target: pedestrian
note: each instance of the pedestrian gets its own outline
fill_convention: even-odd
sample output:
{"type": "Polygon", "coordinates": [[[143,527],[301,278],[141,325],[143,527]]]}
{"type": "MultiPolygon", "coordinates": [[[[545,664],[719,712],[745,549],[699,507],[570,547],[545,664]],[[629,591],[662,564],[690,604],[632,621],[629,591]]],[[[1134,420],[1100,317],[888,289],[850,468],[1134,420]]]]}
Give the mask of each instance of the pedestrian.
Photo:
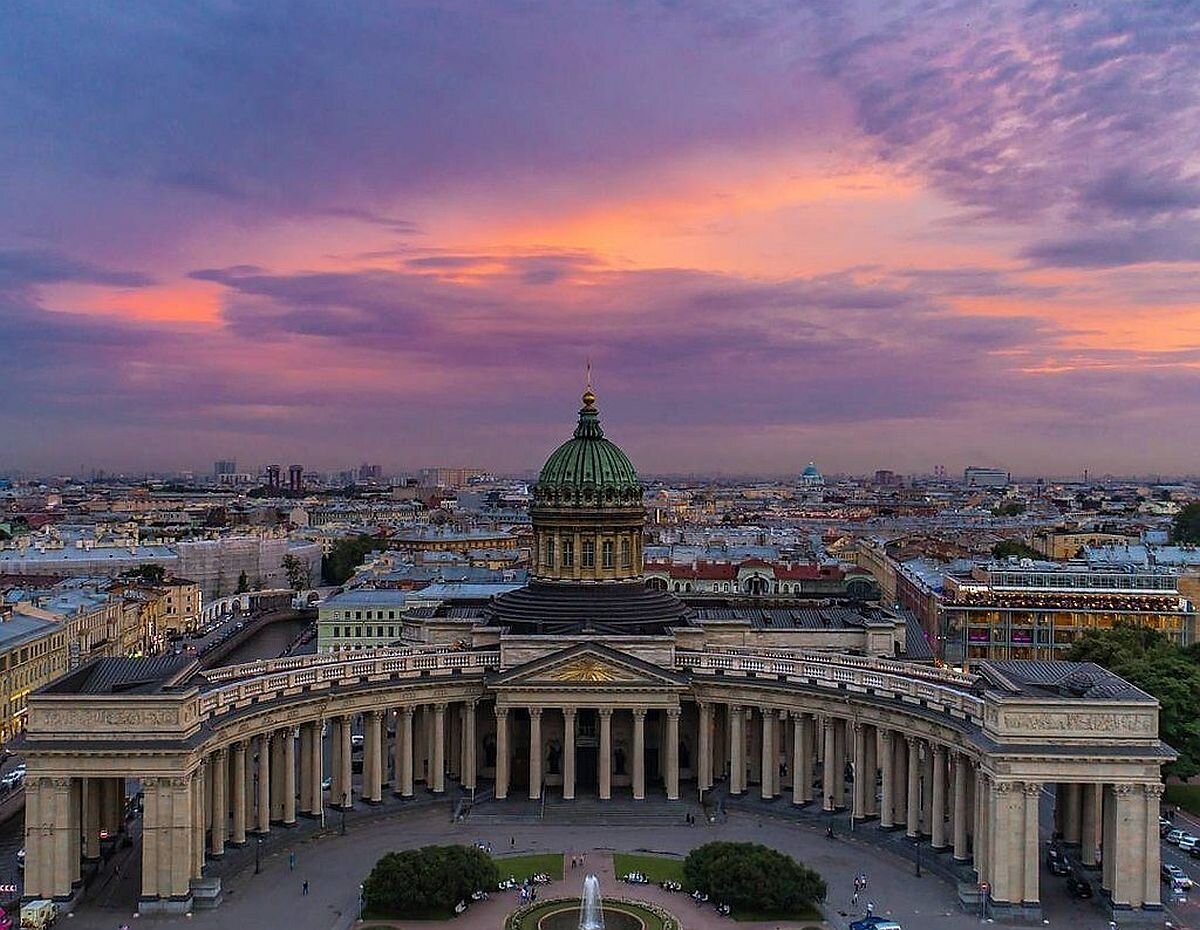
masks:
{"type": "Polygon", "coordinates": [[[510,848],[515,848],[515,836],[510,836],[510,848]]]}
{"type": "Polygon", "coordinates": [[[851,901],[851,905],[853,908],[857,908],[859,901],[859,891],[856,887],[852,895],[851,901]]]}
{"type": "Polygon", "coordinates": [[[874,915],[875,905],[873,901],[869,901],[867,905],[866,912],[866,916],[870,917],[874,915]]]}
{"type": "Polygon", "coordinates": [[[309,882],[306,878],[302,884],[302,896],[307,896],[309,893],[309,882]]]}
{"type": "Polygon", "coordinates": [[[289,856],[288,860],[289,864],[289,871],[294,871],[295,866],[296,862],[296,856],[294,851],[289,851],[289,856]]]}

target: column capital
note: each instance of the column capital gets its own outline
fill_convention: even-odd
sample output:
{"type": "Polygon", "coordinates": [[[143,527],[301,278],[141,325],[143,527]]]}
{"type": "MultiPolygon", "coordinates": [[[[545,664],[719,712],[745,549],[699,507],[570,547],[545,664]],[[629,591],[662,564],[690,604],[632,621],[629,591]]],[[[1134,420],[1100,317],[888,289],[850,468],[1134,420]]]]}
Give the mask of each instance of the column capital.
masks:
{"type": "Polygon", "coordinates": [[[855,718],[850,721],[853,732],[857,734],[863,730],[865,726],[861,720],[855,718]]]}
{"type": "Polygon", "coordinates": [[[443,713],[447,710],[448,703],[444,701],[433,703],[433,706],[435,713],[443,713]]]}
{"type": "Polygon", "coordinates": [[[742,708],[740,704],[735,702],[727,702],[727,706],[730,714],[735,714],[740,713],[742,708]]]}
{"type": "Polygon", "coordinates": [[[681,709],[677,707],[673,707],[666,710],[666,715],[670,718],[678,718],[681,714],[681,709]]]}
{"type": "Polygon", "coordinates": [[[597,709],[598,716],[602,718],[611,718],[614,709],[610,707],[602,707],[597,709]]]}
{"type": "Polygon", "coordinates": [[[785,709],[780,709],[778,712],[778,716],[781,722],[785,722],[791,716],[791,712],[785,709]]]}
{"type": "Polygon", "coordinates": [[[219,761],[224,759],[226,755],[226,748],[224,747],[213,750],[212,755],[214,759],[219,761]]]}
{"type": "Polygon", "coordinates": [[[636,707],[632,709],[632,713],[634,717],[639,719],[644,718],[647,712],[647,709],[643,707],[636,707]]]}
{"type": "Polygon", "coordinates": [[[249,742],[249,738],[245,738],[236,741],[231,745],[231,749],[235,752],[244,754],[247,750],[249,742]]]}
{"type": "Polygon", "coordinates": [[[411,718],[414,713],[414,707],[410,705],[404,705],[397,708],[397,712],[402,715],[411,718]]]}
{"type": "Polygon", "coordinates": [[[1023,792],[1028,797],[1036,797],[1040,795],[1042,787],[1041,783],[1031,782],[1025,782],[1023,785],[1023,792]]]}
{"type": "Polygon", "coordinates": [[[543,708],[539,706],[528,707],[528,712],[531,718],[540,718],[543,712],[543,708]]]}
{"type": "Polygon", "coordinates": [[[1007,794],[1013,790],[1015,786],[1015,782],[1005,781],[999,781],[992,779],[992,790],[998,794],[1007,794]]]}
{"type": "Polygon", "coordinates": [[[577,715],[577,708],[571,706],[562,708],[563,717],[572,718],[577,715]]]}
{"type": "MultiPolygon", "coordinates": [[[[499,719],[507,718],[509,711],[509,707],[497,705],[494,709],[495,716],[499,719]]],[[[409,712],[411,713],[411,708],[409,712]]]]}
{"type": "Polygon", "coordinates": [[[704,712],[709,706],[709,702],[706,700],[697,700],[694,702],[700,712],[704,712]]]}
{"type": "Polygon", "coordinates": [[[1122,783],[1112,785],[1114,795],[1125,797],[1124,796],[1132,795],[1138,787],[1134,784],[1122,783]]]}
{"type": "Polygon", "coordinates": [[[1152,799],[1158,799],[1162,797],[1165,791],[1165,786],[1161,783],[1143,784],[1143,790],[1146,797],[1152,799]]]}
{"type": "Polygon", "coordinates": [[[382,717],[383,712],[380,710],[369,710],[365,712],[366,716],[371,719],[378,719],[382,717]]]}
{"type": "Polygon", "coordinates": [[[894,735],[892,730],[885,728],[879,730],[881,740],[886,743],[891,743],[894,735]]]}
{"type": "Polygon", "coordinates": [[[935,757],[941,757],[944,759],[947,754],[947,748],[943,744],[932,744],[932,750],[935,757]]]}

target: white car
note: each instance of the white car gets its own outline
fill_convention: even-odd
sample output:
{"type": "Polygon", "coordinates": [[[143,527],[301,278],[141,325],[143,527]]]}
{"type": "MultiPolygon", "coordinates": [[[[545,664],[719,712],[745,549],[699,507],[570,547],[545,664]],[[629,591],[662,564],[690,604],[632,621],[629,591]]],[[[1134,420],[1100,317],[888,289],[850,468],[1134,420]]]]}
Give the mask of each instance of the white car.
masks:
{"type": "Polygon", "coordinates": [[[1193,886],[1193,881],[1180,867],[1173,864],[1164,864],[1162,868],[1163,879],[1177,885],[1190,890],[1193,886]]]}
{"type": "Polygon", "coordinates": [[[1189,852],[1197,845],[1198,839],[1196,836],[1189,834],[1185,834],[1178,844],[1180,851],[1189,852]]]}
{"type": "Polygon", "coordinates": [[[1176,845],[1187,835],[1185,831],[1177,829],[1175,829],[1168,832],[1165,838],[1167,842],[1176,845]]]}

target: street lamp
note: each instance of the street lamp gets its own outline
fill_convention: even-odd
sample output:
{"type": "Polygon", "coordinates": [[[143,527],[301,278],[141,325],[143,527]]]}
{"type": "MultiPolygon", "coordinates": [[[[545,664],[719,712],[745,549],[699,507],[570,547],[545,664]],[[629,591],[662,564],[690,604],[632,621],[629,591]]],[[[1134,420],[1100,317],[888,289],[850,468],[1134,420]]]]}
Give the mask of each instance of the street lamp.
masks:
{"type": "Polygon", "coordinates": [[[361,923],[363,919],[364,903],[364,884],[360,884],[359,888],[358,911],[358,919],[361,923]]]}
{"type": "Polygon", "coordinates": [[[260,835],[257,839],[255,849],[255,874],[261,874],[261,852],[263,843],[263,839],[260,835]]]}
{"type": "Polygon", "coordinates": [[[343,794],[343,804],[341,808],[341,815],[340,832],[343,836],[347,834],[346,823],[346,812],[350,802],[349,799],[349,793],[348,791],[343,794]]]}

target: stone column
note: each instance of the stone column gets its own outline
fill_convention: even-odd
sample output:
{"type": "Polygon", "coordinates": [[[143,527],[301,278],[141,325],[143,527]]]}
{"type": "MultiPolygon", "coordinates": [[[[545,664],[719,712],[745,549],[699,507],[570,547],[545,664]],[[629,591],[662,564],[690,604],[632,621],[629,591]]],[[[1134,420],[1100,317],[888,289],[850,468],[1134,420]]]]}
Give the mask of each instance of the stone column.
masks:
{"type": "Polygon", "coordinates": [[[82,796],[83,778],[71,778],[68,791],[68,869],[70,882],[73,887],[79,884],[81,880],[82,837],[82,796]]]}
{"type": "Polygon", "coordinates": [[[202,877],[205,860],[204,795],[205,788],[204,781],[207,764],[202,761],[192,775],[191,800],[192,827],[191,840],[191,862],[190,875],[194,880],[202,877]]]}
{"type": "Polygon", "coordinates": [[[904,734],[897,732],[893,736],[893,748],[894,752],[893,771],[894,778],[893,795],[893,822],[898,827],[905,826],[907,822],[908,800],[908,764],[909,758],[908,739],[904,734]]]}
{"type": "Polygon", "coordinates": [[[258,747],[257,818],[257,834],[264,835],[270,832],[271,797],[271,762],[272,738],[270,733],[263,733],[258,736],[258,747]]]}
{"type": "Polygon", "coordinates": [[[284,816],[284,766],[285,741],[282,734],[283,730],[275,730],[271,745],[271,786],[270,790],[271,808],[271,821],[275,823],[282,823],[284,816]]]}
{"type": "MultiPolygon", "coordinates": [[[[166,839],[160,826],[158,778],[147,778],[142,780],[142,883],[141,898],[146,899],[157,899],[160,895],[160,861],[167,854],[164,848],[166,839]]],[[[210,755],[210,775],[209,782],[215,784],[216,753],[225,751],[219,750],[210,755]]],[[[218,831],[217,818],[213,817],[212,833],[214,843],[218,831]]],[[[55,890],[52,895],[63,894],[55,890]]]]}
{"type": "Polygon", "coordinates": [[[632,788],[634,800],[644,800],[645,796],[645,720],[646,710],[642,708],[634,708],[632,712],[634,741],[633,746],[633,783],[632,788]]]}
{"type": "Polygon", "coordinates": [[[1104,785],[1101,790],[1100,802],[1102,827],[1099,832],[1101,839],[1102,852],[1101,859],[1101,888],[1112,895],[1117,854],[1116,801],[1113,785],[1104,785]]]}
{"type": "Polygon", "coordinates": [[[931,815],[932,821],[930,825],[931,843],[934,849],[943,849],[947,846],[945,817],[946,801],[946,750],[944,746],[934,745],[932,751],[932,770],[931,815]]]}
{"type": "Polygon", "coordinates": [[[1023,875],[1022,904],[1035,905],[1039,902],[1039,805],[1041,785],[1037,783],[1026,782],[1023,789],[1024,799],[1023,875]]]}
{"type": "Polygon", "coordinates": [[[734,795],[741,794],[745,789],[745,718],[743,710],[739,705],[728,705],[728,715],[730,730],[730,793],[734,795]]]}
{"type": "Polygon", "coordinates": [[[932,794],[933,774],[933,761],[932,744],[926,741],[922,741],[923,755],[921,766],[920,786],[919,791],[921,799],[921,815],[918,822],[923,836],[931,836],[931,830],[934,817],[934,807],[932,794]]]}
{"type": "Polygon", "coordinates": [[[529,765],[529,799],[534,800],[541,798],[542,778],[543,746],[541,722],[542,718],[542,708],[538,707],[529,707],[530,726],[529,765]]]}
{"type": "Polygon", "coordinates": [[[680,708],[669,708],[666,712],[667,731],[666,782],[666,792],[668,800],[679,800],[679,726],[680,708]]]}
{"type": "Polygon", "coordinates": [[[49,780],[41,777],[27,777],[25,783],[25,807],[24,830],[26,857],[24,880],[24,894],[36,897],[51,897],[53,893],[49,877],[52,873],[52,864],[46,834],[47,821],[50,815],[48,810],[49,780]]]}
{"type": "Polygon", "coordinates": [[[478,764],[477,759],[477,742],[476,727],[477,701],[471,700],[464,703],[462,717],[462,785],[465,789],[474,790],[477,785],[478,764]]]}
{"type": "Polygon", "coordinates": [[[364,800],[370,804],[379,804],[382,800],[383,765],[382,740],[382,711],[372,710],[364,714],[364,800]]]}
{"type": "Polygon", "coordinates": [[[846,805],[845,775],[847,752],[847,734],[848,720],[840,718],[834,718],[834,753],[835,757],[834,774],[834,785],[835,809],[844,809],[846,805]]]}
{"type": "MultiPolygon", "coordinates": [[[[395,793],[402,797],[412,797],[414,793],[413,726],[413,708],[409,706],[398,708],[397,715],[395,754],[395,762],[396,778],[395,793]]],[[[499,770],[499,756],[496,763],[499,770]]],[[[498,798],[503,796],[497,793],[498,798]]],[[[497,776],[497,787],[499,782],[497,776]]]]}
{"type": "Polygon", "coordinates": [[[599,769],[599,797],[605,801],[611,798],[612,752],[612,739],[611,726],[612,708],[600,708],[598,712],[600,722],[599,755],[598,763],[599,769]]]}
{"type": "Polygon", "coordinates": [[[795,712],[791,713],[793,742],[792,751],[792,802],[794,806],[804,803],[805,799],[804,795],[806,762],[805,755],[807,736],[803,725],[808,716],[795,712]]]}
{"type": "MultiPolygon", "coordinates": [[[[228,811],[226,799],[228,780],[226,749],[220,748],[212,753],[211,769],[212,777],[212,823],[210,853],[214,858],[223,856],[228,824],[228,811]]],[[[144,829],[150,820],[144,818],[144,829]]],[[[144,794],[144,801],[151,792],[144,794]]]]}
{"type": "Polygon", "coordinates": [[[330,763],[331,776],[330,793],[330,806],[336,808],[341,804],[345,790],[342,785],[342,734],[344,718],[340,716],[334,716],[329,719],[330,763]]]}
{"type": "Polygon", "coordinates": [[[916,838],[920,836],[920,825],[919,821],[921,810],[919,793],[920,763],[920,739],[910,736],[907,740],[907,787],[906,810],[906,835],[911,838],[916,838]]]}
{"type": "Polygon", "coordinates": [[[879,817],[879,825],[881,829],[891,829],[894,825],[894,790],[895,778],[893,768],[895,753],[893,747],[894,735],[891,730],[884,729],[879,732],[881,748],[881,795],[879,817]]]}
{"type": "Polygon", "coordinates": [[[864,792],[864,806],[862,810],[862,816],[869,818],[878,815],[877,800],[875,787],[878,768],[878,741],[876,728],[872,725],[866,725],[865,733],[864,792]]]}
{"type": "MultiPolygon", "coordinates": [[[[299,794],[300,798],[300,813],[307,815],[314,813],[312,807],[312,755],[313,725],[309,723],[300,724],[299,794]]],[[[315,812],[319,814],[319,809],[315,812]]]]}
{"type": "Polygon", "coordinates": [[[710,790],[713,783],[713,763],[712,732],[713,724],[712,705],[707,702],[697,702],[698,725],[697,742],[697,766],[698,788],[702,790],[710,790]]]}
{"type": "Polygon", "coordinates": [[[324,805],[324,744],[323,731],[325,726],[323,720],[317,720],[312,724],[313,730],[313,737],[311,745],[312,756],[310,761],[312,794],[310,804],[313,815],[319,817],[323,815],[324,805]]]}
{"type": "Polygon", "coordinates": [[[1021,822],[1013,823],[1011,798],[1015,795],[1013,783],[993,781],[989,795],[988,828],[989,849],[988,862],[992,897],[994,901],[1010,904],[1020,900],[1014,888],[1012,861],[1013,839],[1021,837],[1022,827],[1021,822]]]}
{"type": "Polygon", "coordinates": [[[295,732],[293,727],[287,726],[278,731],[278,737],[282,742],[282,798],[281,821],[286,826],[293,826],[296,822],[296,771],[295,748],[295,732]]]}
{"type": "Polygon", "coordinates": [[[102,817],[101,826],[112,836],[125,832],[124,809],[124,778],[105,778],[101,779],[102,817]]]}
{"type": "Polygon", "coordinates": [[[575,799],[576,781],[576,751],[575,747],[576,709],[572,707],[563,709],[564,725],[563,758],[563,800],[571,800],[575,799]]]}
{"type": "Polygon", "coordinates": [[[822,802],[824,811],[831,812],[836,809],[838,801],[836,794],[836,739],[834,718],[826,716],[823,722],[823,739],[822,802]]]}
{"type": "Polygon", "coordinates": [[[353,808],[352,749],[352,718],[349,714],[340,718],[341,724],[337,732],[338,736],[339,750],[337,756],[340,776],[336,779],[339,792],[334,806],[340,809],[349,810],[353,808]]]}
{"type": "Polygon", "coordinates": [[[1081,841],[1082,811],[1082,797],[1081,786],[1077,783],[1060,784],[1056,796],[1056,810],[1061,808],[1061,816],[1064,842],[1069,845],[1079,845],[1081,841]]]}
{"type": "Polygon", "coordinates": [[[432,762],[431,761],[432,791],[436,794],[442,794],[445,790],[445,721],[446,703],[439,703],[434,706],[433,723],[434,728],[432,762]]]}
{"type": "Polygon", "coordinates": [[[989,831],[990,795],[991,789],[989,781],[978,764],[974,770],[975,823],[972,857],[978,881],[990,881],[989,860],[989,831]]]}
{"type": "Polygon", "coordinates": [[[761,713],[761,751],[760,794],[763,799],[772,799],[774,795],[774,776],[777,765],[777,754],[774,724],[775,720],[774,712],[768,708],[764,708],[761,713]]]}
{"type": "Polygon", "coordinates": [[[96,778],[85,778],[82,782],[82,818],[83,824],[82,847],[82,855],[85,860],[92,861],[100,859],[101,801],[101,780],[96,778]]]}
{"type": "Polygon", "coordinates": [[[969,858],[967,844],[968,827],[967,820],[967,759],[959,753],[955,756],[954,767],[953,804],[953,856],[956,861],[963,862],[969,858]]]}
{"type": "MultiPolygon", "coordinates": [[[[859,721],[852,721],[852,750],[854,775],[852,813],[852,817],[860,821],[865,818],[868,775],[866,764],[866,739],[865,726],[859,721]]],[[[873,788],[873,773],[871,773],[871,782],[873,788]]]]}
{"type": "Polygon", "coordinates": [[[243,846],[246,842],[246,764],[247,746],[245,741],[238,741],[232,745],[231,761],[232,765],[231,781],[232,795],[232,824],[230,840],[233,846],[243,846]]]}
{"type": "Polygon", "coordinates": [[[507,799],[509,784],[509,715],[508,708],[498,706],[495,708],[496,724],[495,799],[502,800],[507,799]]]}
{"type": "Polygon", "coordinates": [[[1086,867],[1095,867],[1097,863],[1097,849],[1099,842],[1099,833],[1097,827],[1099,822],[1101,809],[1101,784],[1084,784],[1082,788],[1082,812],[1080,828],[1080,862],[1086,867]]]}
{"type": "Polygon", "coordinates": [[[1155,783],[1142,785],[1145,800],[1144,823],[1142,832],[1143,840],[1143,857],[1140,867],[1140,873],[1144,878],[1144,885],[1142,903],[1143,908],[1157,909],[1161,906],[1161,885],[1158,877],[1161,869],[1161,842],[1158,830],[1158,819],[1160,815],[1161,799],[1164,792],[1164,785],[1155,783]]]}

